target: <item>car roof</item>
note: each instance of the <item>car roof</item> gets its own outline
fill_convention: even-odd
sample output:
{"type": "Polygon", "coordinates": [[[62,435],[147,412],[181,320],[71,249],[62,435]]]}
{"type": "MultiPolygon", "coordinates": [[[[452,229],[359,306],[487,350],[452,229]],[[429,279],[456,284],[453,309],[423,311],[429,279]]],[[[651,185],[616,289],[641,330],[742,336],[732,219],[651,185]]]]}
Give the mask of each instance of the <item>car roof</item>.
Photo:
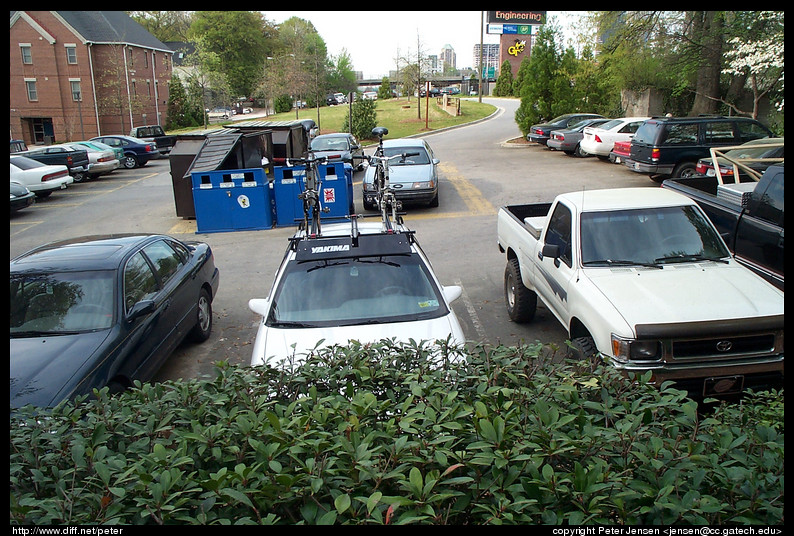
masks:
{"type": "Polygon", "coordinates": [[[325,138],[338,137],[348,137],[352,136],[351,134],[347,133],[326,133],[328,134],[323,134],[315,136],[313,139],[325,138]]]}
{"type": "Polygon", "coordinates": [[[121,264],[129,251],[157,238],[168,238],[163,235],[137,234],[111,234],[107,235],[92,235],[52,242],[35,248],[11,260],[10,265],[11,272],[44,270],[48,271],[57,270],[90,270],[115,269],[121,264]]]}

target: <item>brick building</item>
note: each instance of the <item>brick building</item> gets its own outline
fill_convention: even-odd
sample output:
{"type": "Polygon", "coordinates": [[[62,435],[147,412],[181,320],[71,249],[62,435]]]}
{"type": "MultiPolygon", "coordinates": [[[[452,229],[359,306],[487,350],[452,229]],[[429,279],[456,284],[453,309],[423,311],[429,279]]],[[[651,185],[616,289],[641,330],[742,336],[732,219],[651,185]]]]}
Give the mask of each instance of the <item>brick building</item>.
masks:
{"type": "Polygon", "coordinates": [[[10,133],[12,139],[23,139],[29,144],[55,143],[83,140],[102,134],[128,134],[132,126],[165,123],[168,98],[168,85],[172,75],[172,51],[122,11],[12,11],[10,19],[10,133]]]}

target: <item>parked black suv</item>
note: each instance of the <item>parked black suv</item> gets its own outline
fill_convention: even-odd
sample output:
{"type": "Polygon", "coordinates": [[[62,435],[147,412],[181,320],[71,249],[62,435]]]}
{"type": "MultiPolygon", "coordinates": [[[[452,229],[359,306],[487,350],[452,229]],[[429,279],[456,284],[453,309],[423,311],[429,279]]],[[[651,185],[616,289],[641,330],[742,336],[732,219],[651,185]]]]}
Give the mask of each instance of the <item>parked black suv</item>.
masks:
{"type": "Polygon", "coordinates": [[[670,177],[688,177],[696,174],[696,166],[698,159],[710,156],[709,148],[723,146],[739,145],[755,139],[773,136],[772,132],[757,120],[740,117],[707,116],[695,117],[663,117],[647,119],[639,128],[631,141],[631,157],[624,159],[624,164],[632,171],[648,174],[652,179],[659,182],[670,177]]]}

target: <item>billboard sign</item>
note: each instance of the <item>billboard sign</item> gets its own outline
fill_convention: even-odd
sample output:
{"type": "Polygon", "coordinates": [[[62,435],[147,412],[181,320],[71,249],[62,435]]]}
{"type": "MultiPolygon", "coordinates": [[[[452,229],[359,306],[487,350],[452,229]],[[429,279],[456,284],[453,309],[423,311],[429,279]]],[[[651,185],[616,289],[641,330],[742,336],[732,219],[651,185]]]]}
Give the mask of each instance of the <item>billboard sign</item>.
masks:
{"type": "Polygon", "coordinates": [[[535,25],[545,24],[546,20],[546,11],[488,11],[487,22],[495,24],[528,25],[534,24],[535,25]]]}
{"type": "Polygon", "coordinates": [[[538,26],[522,24],[489,24],[487,26],[487,34],[509,34],[530,35],[537,32],[538,26]]]}

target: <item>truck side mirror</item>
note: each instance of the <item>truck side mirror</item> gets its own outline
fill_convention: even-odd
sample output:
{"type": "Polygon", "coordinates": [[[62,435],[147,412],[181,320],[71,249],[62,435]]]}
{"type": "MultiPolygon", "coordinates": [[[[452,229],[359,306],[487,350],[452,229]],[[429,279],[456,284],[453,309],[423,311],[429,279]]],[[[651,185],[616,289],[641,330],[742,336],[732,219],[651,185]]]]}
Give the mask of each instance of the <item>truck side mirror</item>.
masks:
{"type": "Polygon", "coordinates": [[[548,244],[544,244],[544,245],[541,251],[543,257],[549,257],[555,259],[560,257],[559,245],[548,244]]]}

